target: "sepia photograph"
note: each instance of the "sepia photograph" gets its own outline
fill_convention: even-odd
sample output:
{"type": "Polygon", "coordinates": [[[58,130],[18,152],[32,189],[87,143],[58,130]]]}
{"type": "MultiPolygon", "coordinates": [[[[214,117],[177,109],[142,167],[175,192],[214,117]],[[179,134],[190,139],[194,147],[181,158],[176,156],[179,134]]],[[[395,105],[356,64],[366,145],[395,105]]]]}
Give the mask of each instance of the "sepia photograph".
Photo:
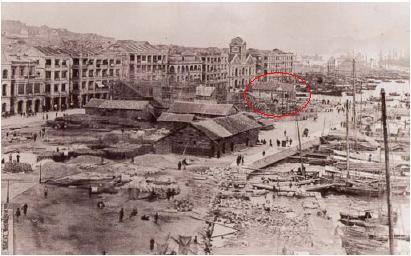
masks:
{"type": "Polygon", "coordinates": [[[410,2],[66,2],[1,2],[1,255],[316,255],[410,255],[410,2]]]}

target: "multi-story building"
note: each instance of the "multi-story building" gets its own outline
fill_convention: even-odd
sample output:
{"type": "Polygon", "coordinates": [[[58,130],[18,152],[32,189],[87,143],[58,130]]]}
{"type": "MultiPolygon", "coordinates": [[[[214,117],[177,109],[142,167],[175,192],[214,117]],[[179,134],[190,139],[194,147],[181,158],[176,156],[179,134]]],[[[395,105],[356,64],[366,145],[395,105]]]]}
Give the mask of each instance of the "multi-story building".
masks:
{"type": "MultiPolygon", "coordinates": [[[[267,50],[249,49],[249,54],[253,56],[256,61],[256,68],[257,74],[264,74],[270,72],[293,72],[293,67],[295,58],[293,53],[284,52],[278,49],[275,49],[271,51],[267,50]]],[[[274,80],[282,76],[266,76],[259,80],[262,81],[267,81],[274,80]]]]}
{"type": "Polygon", "coordinates": [[[237,37],[232,39],[229,46],[228,63],[229,61],[228,70],[228,75],[229,85],[228,89],[231,91],[240,91],[244,89],[251,79],[255,76],[256,72],[256,63],[253,57],[249,54],[247,54],[246,47],[246,43],[241,37],[237,37]]]}
{"type": "Polygon", "coordinates": [[[44,86],[43,79],[41,79],[38,66],[39,65],[39,61],[27,56],[11,55],[7,56],[4,52],[2,55],[2,114],[26,113],[39,112],[43,110],[44,100],[44,86]]]}
{"type": "Polygon", "coordinates": [[[59,110],[68,108],[70,104],[70,73],[71,59],[68,53],[61,49],[49,47],[33,47],[27,51],[27,55],[37,58],[39,62],[39,66],[38,67],[40,75],[44,82],[44,104],[43,106],[44,110],[59,110]]]}
{"type": "Polygon", "coordinates": [[[202,75],[201,79],[203,84],[207,87],[214,87],[219,89],[223,88],[226,89],[228,80],[228,54],[221,50],[217,48],[206,48],[198,52],[199,57],[200,56],[202,64],[202,75]]]}
{"type": "Polygon", "coordinates": [[[173,46],[154,46],[147,42],[127,40],[120,40],[104,49],[100,47],[79,47],[75,44],[61,47],[30,47],[15,54],[2,54],[2,111],[12,113],[38,112],[43,110],[62,109],[70,107],[82,107],[92,98],[110,98],[115,90],[116,97],[125,93],[123,88],[129,89],[141,98],[154,98],[166,101],[165,106],[174,99],[185,100],[194,100],[196,95],[196,88],[204,88],[204,92],[213,92],[207,97],[220,102],[227,101],[231,92],[240,100],[240,93],[257,73],[262,73],[270,71],[281,71],[292,72],[293,66],[294,54],[283,52],[277,49],[266,51],[251,49],[247,52],[246,43],[242,38],[236,37],[230,41],[229,49],[207,48],[202,49],[173,46]]]}
{"type": "Polygon", "coordinates": [[[195,82],[200,83],[202,78],[202,64],[200,58],[193,53],[184,53],[178,54],[170,55],[168,64],[169,68],[168,71],[168,75],[169,81],[174,82],[195,82]]]}
{"type": "Polygon", "coordinates": [[[168,68],[168,50],[157,47],[152,45],[146,41],[118,40],[115,44],[111,45],[108,50],[122,57],[124,61],[124,67],[123,78],[133,81],[139,81],[146,80],[150,81],[155,80],[159,81],[165,79],[168,68]]]}
{"type": "Polygon", "coordinates": [[[88,50],[83,50],[81,51],[75,51],[71,52],[72,62],[72,88],[71,92],[72,104],[77,107],[81,107],[87,103],[92,98],[108,99],[110,94],[111,86],[115,85],[116,81],[120,80],[123,76],[123,59],[114,53],[107,51],[96,52],[88,50]]]}

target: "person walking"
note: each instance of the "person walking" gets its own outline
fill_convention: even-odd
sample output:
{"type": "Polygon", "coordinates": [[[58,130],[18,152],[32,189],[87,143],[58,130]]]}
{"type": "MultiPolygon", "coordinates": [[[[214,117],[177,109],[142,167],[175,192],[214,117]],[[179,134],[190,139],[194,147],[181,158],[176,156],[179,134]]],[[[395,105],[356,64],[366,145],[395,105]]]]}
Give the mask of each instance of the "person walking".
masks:
{"type": "Polygon", "coordinates": [[[119,214],[119,222],[123,222],[124,213],[124,209],[122,208],[121,207],[119,214]]]}
{"type": "Polygon", "coordinates": [[[280,147],[281,143],[281,142],[278,138],[277,140],[277,147],[280,147]]]}
{"type": "Polygon", "coordinates": [[[150,251],[153,251],[154,249],[155,241],[152,237],[150,240],[150,251]]]}
{"type": "Polygon", "coordinates": [[[19,152],[16,157],[17,161],[18,164],[20,161],[20,157],[19,152]]]}
{"type": "Polygon", "coordinates": [[[20,209],[21,208],[17,208],[16,211],[16,217],[17,223],[21,214],[20,209]]]}
{"type": "Polygon", "coordinates": [[[263,151],[262,154],[264,157],[266,152],[264,151],[263,151]]]}
{"type": "Polygon", "coordinates": [[[48,190],[46,186],[44,189],[44,198],[47,199],[48,195],[48,190]]]}
{"type": "Polygon", "coordinates": [[[28,207],[27,203],[25,203],[22,208],[23,209],[23,213],[26,217],[27,213],[28,207]]]}
{"type": "Polygon", "coordinates": [[[158,224],[158,221],[159,215],[157,211],[154,216],[154,223],[157,224],[158,224]]]}
{"type": "Polygon", "coordinates": [[[178,170],[181,170],[182,164],[180,160],[178,163],[178,170]]]}
{"type": "Polygon", "coordinates": [[[269,142],[269,146],[272,147],[273,146],[272,143],[272,139],[270,139],[269,142]]]}
{"type": "Polygon", "coordinates": [[[291,147],[292,144],[292,139],[290,137],[289,141],[291,147]]]}

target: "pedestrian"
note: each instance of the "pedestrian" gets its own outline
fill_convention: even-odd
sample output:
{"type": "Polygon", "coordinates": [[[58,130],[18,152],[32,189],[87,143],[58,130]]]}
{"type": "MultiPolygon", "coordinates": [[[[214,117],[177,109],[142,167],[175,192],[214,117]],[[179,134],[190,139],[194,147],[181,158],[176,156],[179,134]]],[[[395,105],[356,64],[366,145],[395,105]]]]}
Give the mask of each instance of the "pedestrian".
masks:
{"type": "Polygon", "coordinates": [[[20,161],[20,157],[19,152],[16,157],[17,161],[18,164],[20,161]]]}
{"type": "Polygon", "coordinates": [[[21,214],[20,209],[21,208],[17,208],[16,211],[16,215],[17,223],[21,214]]]}
{"type": "Polygon", "coordinates": [[[279,139],[277,139],[277,147],[280,147],[281,143],[279,139]]]}
{"type": "Polygon", "coordinates": [[[270,139],[269,142],[270,147],[272,147],[272,139],[270,139]]]}
{"type": "Polygon", "coordinates": [[[285,129],[284,132],[284,136],[287,136],[287,133],[285,129]]]}
{"type": "Polygon", "coordinates": [[[44,198],[47,199],[48,195],[48,190],[46,186],[44,189],[44,198]]]}
{"type": "Polygon", "coordinates": [[[181,169],[182,164],[180,160],[178,163],[178,170],[182,170],[181,169]]]}
{"type": "Polygon", "coordinates": [[[291,137],[289,141],[291,147],[292,144],[292,140],[291,137]]]}
{"type": "Polygon", "coordinates": [[[119,214],[119,222],[123,222],[124,213],[124,209],[122,208],[121,207],[119,214]]]}
{"type": "Polygon", "coordinates": [[[237,166],[239,166],[241,161],[241,157],[242,156],[238,155],[236,161],[237,166]]]}
{"type": "Polygon", "coordinates": [[[137,216],[138,212],[136,208],[133,208],[130,214],[130,218],[136,216],[137,216]]]}
{"type": "Polygon", "coordinates": [[[154,249],[155,241],[152,237],[150,240],[150,251],[153,251],[154,249]]]}
{"type": "Polygon", "coordinates": [[[156,212],[154,218],[154,223],[157,224],[158,222],[159,215],[158,212],[156,212]]]}
{"type": "Polygon", "coordinates": [[[27,203],[25,203],[22,208],[23,209],[23,213],[26,217],[27,213],[28,207],[27,203]]]}
{"type": "Polygon", "coordinates": [[[264,151],[263,150],[262,155],[265,156],[266,152],[264,151]]]}
{"type": "Polygon", "coordinates": [[[244,156],[241,156],[241,164],[244,165],[244,156]]]}

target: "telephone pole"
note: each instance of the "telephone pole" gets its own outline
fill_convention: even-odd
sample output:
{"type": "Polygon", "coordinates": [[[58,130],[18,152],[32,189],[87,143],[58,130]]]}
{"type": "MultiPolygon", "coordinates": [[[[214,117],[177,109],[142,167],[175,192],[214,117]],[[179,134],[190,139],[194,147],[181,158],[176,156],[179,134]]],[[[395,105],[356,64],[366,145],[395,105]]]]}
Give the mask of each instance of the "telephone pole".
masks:
{"type": "Polygon", "coordinates": [[[382,112],[382,122],[384,139],[385,159],[386,178],[387,200],[388,215],[389,233],[389,244],[390,254],[394,256],[394,236],[392,222],[393,224],[392,217],[391,193],[390,173],[389,162],[389,153],[388,140],[387,127],[386,118],[387,120],[386,112],[386,108],[385,93],[384,89],[381,89],[382,112]]]}

